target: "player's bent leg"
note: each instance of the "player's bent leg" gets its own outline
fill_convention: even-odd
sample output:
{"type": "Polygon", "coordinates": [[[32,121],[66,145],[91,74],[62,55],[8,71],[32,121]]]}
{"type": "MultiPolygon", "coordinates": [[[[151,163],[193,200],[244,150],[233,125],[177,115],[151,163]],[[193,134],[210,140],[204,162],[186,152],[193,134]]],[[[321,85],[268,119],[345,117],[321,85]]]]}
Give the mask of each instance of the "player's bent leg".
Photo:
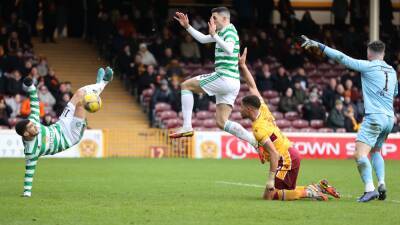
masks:
{"type": "Polygon", "coordinates": [[[217,104],[216,111],[216,122],[218,127],[223,130],[249,143],[253,146],[257,148],[258,144],[253,134],[245,129],[243,126],[238,123],[234,121],[228,120],[229,117],[232,111],[232,106],[227,104],[224,104],[220,103],[222,104],[217,104]]]}
{"type": "Polygon", "coordinates": [[[181,85],[181,101],[182,107],[183,123],[183,127],[173,132],[168,136],[171,138],[175,138],[188,137],[193,136],[194,132],[193,133],[192,123],[191,118],[192,120],[192,115],[194,103],[193,93],[204,93],[204,90],[200,87],[200,83],[199,78],[195,77],[184,81],[181,85]]]}

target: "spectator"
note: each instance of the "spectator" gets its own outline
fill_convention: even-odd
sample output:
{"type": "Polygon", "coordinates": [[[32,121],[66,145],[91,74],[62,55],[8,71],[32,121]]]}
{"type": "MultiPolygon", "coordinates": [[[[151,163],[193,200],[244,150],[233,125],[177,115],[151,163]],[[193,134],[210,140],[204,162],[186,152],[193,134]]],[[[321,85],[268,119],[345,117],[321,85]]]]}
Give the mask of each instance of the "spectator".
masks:
{"type": "Polygon", "coordinates": [[[22,93],[22,83],[21,74],[18,72],[20,71],[15,70],[10,74],[8,75],[7,86],[7,92],[8,94],[13,96],[17,94],[22,93]]]}
{"type": "Polygon", "coordinates": [[[46,113],[51,112],[53,108],[53,107],[56,103],[56,99],[53,96],[49,91],[47,87],[43,85],[39,87],[38,97],[40,101],[41,102],[43,103],[45,108],[44,108],[46,113]]]}
{"type": "MultiPolygon", "coordinates": [[[[26,118],[29,116],[31,111],[30,106],[30,100],[29,98],[25,98],[22,102],[21,104],[21,108],[20,113],[21,117],[26,118]]],[[[44,104],[41,102],[39,102],[39,111],[40,109],[39,115],[41,118],[45,115],[44,104]]]]}
{"type": "Polygon", "coordinates": [[[1,95],[0,97],[0,126],[8,126],[9,128],[9,119],[12,112],[11,106],[10,108],[5,102],[5,100],[1,95]]]}
{"type": "Polygon", "coordinates": [[[298,104],[303,104],[305,102],[306,98],[307,98],[306,93],[303,88],[299,80],[297,80],[294,85],[293,94],[295,99],[297,100],[298,104]]]}
{"type": "Polygon", "coordinates": [[[204,19],[199,15],[195,15],[192,21],[192,27],[196,29],[197,30],[208,29],[208,25],[204,19]]]}
{"type": "Polygon", "coordinates": [[[17,94],[18,95],[7,97],[5,99],[5,103],[11,108],[12,112],[9,117],[13,119],[19,117],[20,115],[21,104],[22,100],[21,95],[17,94]]]}
{"type": "Polygon", "coordinates": [[[299,25],[300,31],[300,33],[310,36],[314,36],[318,33],[319,29],[319,27],[312,18],[311,14],[307,9],[303,15],[303,17],[299,25]]]}
{"type": "Polygon", "coordinates": [[[7,50],[9,54],[16,54],[17,51],[21,49],[22,46],[20,42],[18,37],[18,33],[16,31],[12,31],[10,35],[7,42],[7,50]]]}
{"type": "Polygon", "coordinates": [[[341,100],[336,100],[335,103],[335,108],[332,109],[328,117],[328,119],[327,123],[328,127],[332,128],[335,130],[338,128],[345,128],[344,119],[345,121],[345,116],[343,112],[343,104],[341,100]]]}
{"type": "Polygon", "coordinates": [[[308,88],[308,80],[306,76],[305,70],[303,68],[299,68],[297,69],[297,73],[296,75],[292,77],[292,81],[293,83],[300,82],[301,87],[304,91],[305,90],[308,88]]]}
{"type": "Polygon", "coordinates": [[[334,0],[332,6],[332,12],[334,16],[336,29],[337,28],[339,29],[343,29],[345,24],[345,20],[347,16],[348,10],[348,1],[346,0],[334,0]]]}
{"type": "Polygon", "coordinates": [[[350,79],[352,82],[353,86],[358,87],[356,88],[361,89],[361,78],[360,73],[353,71],[348,71],[348,72],[341,76],[341,82],[344,86],[345,84],[345,82],[350,79]]]}
{"type": "Polygon", "coordinates": [[[335,95],[337,83],[337,81],[335,78],[331,78],[329,81],[329,85],[323,90],[323,93],[322,98],[323,104],[328,111],[331,111],[334,105],[335,101],[335,95]]]}
{"type": "Polygon", "coordinates": [[[193,41],[193,40],[192,36],[187,34],[186,36],[185,34],[185,42],[182,42],[180,46],[180,48],[181,54],[185,62],[198,62],[201,56],[200,53],[199,47],[197,43],[193,41]]]}
{"type": "Polygon", "coordinates": [[[279,0],[278,5],[278,10],[280,14],[281,24],[284,20],[287,24],[290,24],[292,19],[295,17],[295,13],[289,0],[279,0]]]}
{"type": "MultiPolygon", "coordinates": [[[[66,92],[64,92],[63,94],[62,92],[61,99],[55,104],[54,109],[54,110],[56,114],[58,118],[62,113],[70,100],[71,96],[66,92]]],[[[42,115],[42,112],[40,116],[44,116],[44,109],[43,111],[43,115],[42,115]]]]}
{"type": "Polygon", "coordinates": [[[54,32],[57,26],[57,20],[56,7],[55,2],[51,1],[43,1],[42,4],[43,21],[44,29],[42,35],[42,42],[44,43],[48,41],[55,43],[54,36],[54,32]]]}
{"type": "Polygon", "coordinates": [[[355,113],[358,117],[356,119],[359,121],[361,121],[365,114],[364,102],[362,96],[360,96],[360,97],[356,102],[355,104],[356,108],[354,109],[355,113]]]}
{"type": "Polygon", "coordinates": [[[148,65],[145,72],[141,75],[138,78],[137,83],[138,95],[140,96],[143,91],[144,90],[151,87],[154,88],[154,83],[156,82],[157,76],[157,75],[153,65],[148,65]]]}
{"type": "Polygon", "coordinates": [[[285,96],[281,97],[280,101],[279,102],[279,111],[286,113],[287,112],[292,111],[296,111],[299,103],[295,97],[293,96],[293,92],[292,88],[288,87],[286,91],[285,96]]]}
{"type": "Polygon", "coordinates": [[[152,53],[147,49],[147,45],[143,43],[139,45],[139,50],[138,54],[141,55],[142,59],[142,63],[145,65],[151,65],[153,66],[157,65],[157,62],[152,53]]]}
{"type": "Polygon", "coordinates": [[[275,86],[275,90],[279,92],[279,93],[283,93],[287,90],[290,85],[290,81],[288,77],[288,74],[286,70],[283,66],[280,66],[277,73],[272,78],[274,82],[275,86]]]}
{"type": "Polygon", "coordinates": [[[345,114],[345,118],[344,123],[346,131],[347,132],[357,132],[359,129],[361,124],[358,123],[354,114],[354,110],[352,106],[350,105],[347,109],[344,114],[345,114]]]}
{"type": "Polygon", "coordinates": [[[304,119],[309,121],[312,120],[325,120],[325,115],[326,113],[324,108],[320,101],[318,99],[318,95],[315,93],[311,93],[309,97],[309,101],[308,101],[303,105],[302,109],[303,113],[303,117],[304,119]]]}
{"type": "Polygon", "coordinates": [[[270,68],[268,64],[263,64],[262,69],[257,71],[255,76],[256,84],[258,89],[261,93],[268,90],[273,90],[275,86],[271,76],[270,68]]]}
{"type": "Polygon", "coordinates": [[[163,57],[162,57],[158,60],[160,65],[160,66],[164,67],[168,65],[171,61],[172,60],[174,59],[174,56],[172,48],[168,48],[170,47],[166,48],[165,48],[163,57]]]}
{"type": "Polygon", "coordinates": [[[206,110],[204,111],[208,111],[209,110],[210,100],[208,96],[202,93],[199,94],[194,97],[196,98],[195,100],[194,111],[196,112],[206,110]]]}
{"type": "Polygon", "coordinates": [[[132,35],[135,31],[134,27],[130,19],[129,20],[129,15],[125,13],[126,14],[123,14],[120,20],[116,22],[116,27],[118,30],[122,30],[123,34],[124,37],[127,38],[131,37],[132,35]]]}
{"type": "Polygon", "coordinates": [[[55,72],[53,68],[50,68],[48,73],[44,78],[44,82],[46,86],[49,90],[53,96],[57,96],[58,89],[59,85],[59,82],[55,74],[55,72]]]}
{"type": "Polygon", "coordinates": [[[166,77],[169,81],[170,80],[174,78],[178,78],[176,79],[181,80],[183,77],[183,72],[179,62],[177,59],[173,59],[166,67],[167,71],[166,73],[166,77]]]}
{"type": "Polygon", "coordinates": [[[151,101],[149,113],[149,118],[151,122],[152,125],[153,123],[153,112],[155,104],[161,102],[167,103],[172,105],[174,102],[175,101],[173,93],[171,92],[168,86],[168,82],[165,80],[161,80],[160,85],[160,87],[156,89],[151,99],[151,101]]]}
{"type": "Polygon", "coordinates": [[[304,57],[301,55],[300,50],[296,50],[293,46],[292,48],[290,48],[288,56],[287,56],[283,62],[285,67],[290,70],[292,70],[298,67],[302,67],[304,63],[304,57]]]}
{"type": "Polygon", "coordinates": [[[172,109],[177,112],[180,112],[181,110],[181,92],[180,83],[178,79],[172,79],[171,84],[171,93],[173,97],[174,101],[171,105],[172,109]]]}
{"type": "Polygon", "coordinates": [[[37,66],[38,74],[43,77],[47,75],[48,73],[48,66],[47,59],[45,57],[41,57],[38,65],[37,66]]]}
{"type": "Polygon", "coordinates": [[[125,75],[127,74],[129,70],[130,64],[133,60],[133,58],[130,47],[127,43],[123,48],[123,50],[119,55],[117,59],[118,67],[121,73],[121,74],[125,75]]]}

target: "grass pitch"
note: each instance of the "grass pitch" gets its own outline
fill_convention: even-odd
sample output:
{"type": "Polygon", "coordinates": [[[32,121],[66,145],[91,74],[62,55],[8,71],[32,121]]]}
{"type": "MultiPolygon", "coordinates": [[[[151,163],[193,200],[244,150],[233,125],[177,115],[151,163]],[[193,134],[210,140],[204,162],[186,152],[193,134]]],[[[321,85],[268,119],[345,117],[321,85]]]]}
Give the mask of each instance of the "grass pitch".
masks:
{"type": "Polygon", "coordinates": [[[386,161],[388,196],[387,201],[375,201],[368,203],[357,203],[356,199],[361,193],[363,188],[354,161],[303,160],[297,185],[309,184],[325,177],[340,190],[344,198],[327,202],[320,202],[303,200],[290,202],[272,201],[263,201],[261,196],[269,167],[260,164],[257,160],[219,160],[153,159],[40,159],[38,165],[33,184],[33,195],[30,199],[20,197],[23,187],[24,160],[20,159],[0,159],[0,225],[27,224],[77,225],[86,224],[159,224],[166,225],[215,224],[219,225],[246,224],[303,224],[307,225],[348,224],[381,224],[400,224],[400,162],[386,161]]]}

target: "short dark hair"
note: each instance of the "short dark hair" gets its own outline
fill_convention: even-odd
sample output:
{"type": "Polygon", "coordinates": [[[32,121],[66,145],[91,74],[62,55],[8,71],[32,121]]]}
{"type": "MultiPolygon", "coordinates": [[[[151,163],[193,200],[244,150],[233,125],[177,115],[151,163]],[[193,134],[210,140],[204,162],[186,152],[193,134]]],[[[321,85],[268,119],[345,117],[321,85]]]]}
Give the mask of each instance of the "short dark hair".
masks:
{"type": "Polygon", "coordinates": [[[261,106],[261,102],[259,97],[255,95],[251,95],[243,97],[242,102],[244,105],[251,106],[258,109],[261,106]]]}
{"type": "Polygon", "coordinates": [[[379,40],[375,41],[373,41],[368,44],[368,48],[374,52],[381,53],[383,53],[385,50],[385,46],[384,42],[383,42],[379,40]]]}
{"type": "Polygon", "coordinates": [[[230,15],[230,12],[228,8],[226,7],[215,7],[217,8],[213,8],[211,11],[211,13],[227,13],[225,14],[230,15]]]}
{"type": "Polygon", "coordinates": [[[23,136],[24,132],[25,133],[27,126],[30,121],[31,120],[25,119],[24,119],[20,121],[16,124],[15,129],[18,135],[23,136]]]}

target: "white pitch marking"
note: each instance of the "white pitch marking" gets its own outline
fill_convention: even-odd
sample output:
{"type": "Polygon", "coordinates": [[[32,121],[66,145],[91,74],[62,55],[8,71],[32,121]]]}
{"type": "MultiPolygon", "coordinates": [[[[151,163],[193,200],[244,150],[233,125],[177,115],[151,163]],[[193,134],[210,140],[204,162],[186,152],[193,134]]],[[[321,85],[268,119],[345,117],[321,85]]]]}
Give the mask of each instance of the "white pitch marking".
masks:
{"type": "MultiPolygon", "coordinates": [[[[255,184],[250,184],[238,182],[220,181],[216,181],[217,184],[222,184],[238,186],[251,187],[260,188],[264,188],[266,187],[261,185],[255,184]]],[[[343,197],[354,199],[358,199],[357,198],[350,194],[346,194],[344,195],[341,196],[343,197]]],[[[400,201],[398,200],[386,200],[386,201],[395,203],[400,204],[400,201]]]]}

